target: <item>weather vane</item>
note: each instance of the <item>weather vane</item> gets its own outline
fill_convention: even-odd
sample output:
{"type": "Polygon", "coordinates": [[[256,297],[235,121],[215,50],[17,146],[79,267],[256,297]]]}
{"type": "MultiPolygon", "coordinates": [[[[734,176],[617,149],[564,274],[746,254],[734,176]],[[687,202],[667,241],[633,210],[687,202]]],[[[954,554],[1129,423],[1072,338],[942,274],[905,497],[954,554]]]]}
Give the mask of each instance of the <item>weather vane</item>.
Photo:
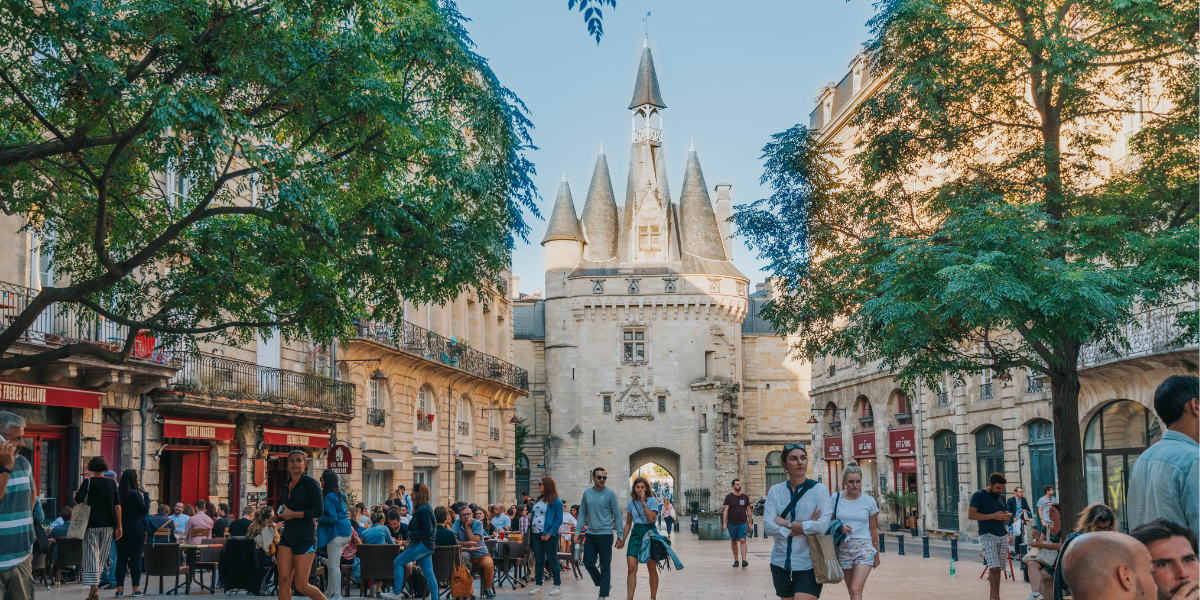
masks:
{"type": "Polygon", "coordinates": [[[648,38],[648,22],[649,18],[651,15],[651,11],[647,9],[647,12],[644,18],[642,19],[645,25],[645,37],[648,38]]]}

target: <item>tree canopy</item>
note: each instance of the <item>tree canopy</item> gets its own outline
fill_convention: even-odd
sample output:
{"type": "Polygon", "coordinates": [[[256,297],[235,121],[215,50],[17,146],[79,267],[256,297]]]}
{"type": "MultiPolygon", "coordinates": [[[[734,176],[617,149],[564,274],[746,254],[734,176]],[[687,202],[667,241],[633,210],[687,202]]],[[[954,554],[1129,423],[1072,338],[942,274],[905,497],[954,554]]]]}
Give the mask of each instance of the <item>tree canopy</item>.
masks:
{"type": "Polygon", "coordinates": [[[75,343],[32,355],[0,358],[0,368],[18,368],[81,354],[119,363],[128,357],[136,335],[223,337],[246,341],[258,327],[280,327],[285,337],[329,341],[350,331],[355,318],[402,320],[402,298],[415,302],[449,300],[469,285],[499,284],[515,239],[527,235],[522,209],[537,213],[528,119],[521,100],[502,86],[471,44],[456,6],[448,0],[251,0],[213,3],[199,0],[84,0],[63,4],[0,0],[0,90],[0,209],[26,219],[53,262],[57,284],[45,287],[0,335],[0,352],[7,350],[50,304],[91,310],[130,328],[119,350],[75,343]]]}
{"type": "Polygon", "coordinates": [[[1196,310],[1190,286],[1197,274],[1197,200],[1196,3],[1055,1],[889,0],[880,3],[866,55],[871,77],[883,81],[850,118],[859,142],[845,149],[802,124],[774,136],[764,150],[764,182],[774,188],[771,197],[740,207],[735,217],[739,232],[766,258],[785,289],[763,312],[779,329],[797,336],[795,352],[811,359],[823,354],[875,362],[911,387],[920,378],[936,382],[944,371],[960,376],[993,369],[1002,376],[1017,368],[1048,376],[1051,387],[1063,515],[1075,515],[1084,505],[1082,450],[1078,428],[1079,355],[1085,344],[1097,343],[1116,353],[1129,347],[1123,332],[1141,310],[1188,300],[1190,308],[1180,312],[1189,338],[1196,335],[1196,310]],[[1118,133],[1144,121],[1120,158],[1118,133]]]}

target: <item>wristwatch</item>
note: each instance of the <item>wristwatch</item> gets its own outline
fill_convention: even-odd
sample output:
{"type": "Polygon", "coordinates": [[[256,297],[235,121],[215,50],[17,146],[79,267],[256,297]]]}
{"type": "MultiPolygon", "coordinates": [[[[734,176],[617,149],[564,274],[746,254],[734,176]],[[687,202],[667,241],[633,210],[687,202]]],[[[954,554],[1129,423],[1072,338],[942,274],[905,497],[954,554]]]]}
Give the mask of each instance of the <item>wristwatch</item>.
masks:
{"type": "Polygon", "coordinates": [[[13,471],[9,468],[0,465],[0,474],[11,474],[12,472],[13,471]]]}

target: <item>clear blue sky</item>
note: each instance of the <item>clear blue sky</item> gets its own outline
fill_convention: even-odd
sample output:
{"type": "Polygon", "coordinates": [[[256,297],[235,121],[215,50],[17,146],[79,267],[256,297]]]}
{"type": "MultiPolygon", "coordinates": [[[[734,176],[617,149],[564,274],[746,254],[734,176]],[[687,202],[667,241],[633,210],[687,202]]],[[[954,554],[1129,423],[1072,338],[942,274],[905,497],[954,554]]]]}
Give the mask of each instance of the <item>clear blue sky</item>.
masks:
{"type": "MultiPolygon", "coordinates": [[[[566,171],[578,212],[582,209],[597,153],[603,141],[618,202],[623,202],[630,145],[630,100],[644,33],[643,16],[650,10],[649,39],[664,100],[664,135],[672,200],[678,200],[689,143],[693,140],[709,187],[722,179],[732,182],[734,205],[768,196],[769,191],[758,184],[762,171],[761,150],[771,135],[808,120],[816,94],[825,83],[839,80],[869,34],[865,24],[874,12],[869,0],[796,0],[761,2],[700,1],[678,2],[618,0],[617,9],[604,9],[605,36],[599,45],[588,35],[580,12],[567,10],[567,0],[458,0],[478,52],[488,59],[498,78],[527,104],[534,125],[535,161],[543,220],[528,218],[533,230],[527,243],[518,242],[513,258],[513,273],[521,277],[521,292],[545,288],[541,242],[560,179],[566,171]]],[[[754,283],[764,280],[763,263],[743,243],[735,240],[735,263],[754,283]]]]}

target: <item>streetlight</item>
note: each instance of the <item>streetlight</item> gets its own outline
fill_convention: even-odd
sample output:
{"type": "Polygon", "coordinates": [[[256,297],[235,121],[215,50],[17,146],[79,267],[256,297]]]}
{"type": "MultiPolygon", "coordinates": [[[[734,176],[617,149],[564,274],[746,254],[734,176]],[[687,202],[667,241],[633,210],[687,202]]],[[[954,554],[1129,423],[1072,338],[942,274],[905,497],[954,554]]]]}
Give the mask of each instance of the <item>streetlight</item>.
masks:
{"type": "MultiPolygon", "coordinates": [[[[375,381],[380,381],[380,382],[388,380],[388,376],[379,367],[370,375],[370,380],[375,381]]],[[[380,367],[382,362],[381,358],[376,358],[372,359],[340,359],[335,362],[339,363],[360,362],[372,362],[379,363],[380,367]]]]}

